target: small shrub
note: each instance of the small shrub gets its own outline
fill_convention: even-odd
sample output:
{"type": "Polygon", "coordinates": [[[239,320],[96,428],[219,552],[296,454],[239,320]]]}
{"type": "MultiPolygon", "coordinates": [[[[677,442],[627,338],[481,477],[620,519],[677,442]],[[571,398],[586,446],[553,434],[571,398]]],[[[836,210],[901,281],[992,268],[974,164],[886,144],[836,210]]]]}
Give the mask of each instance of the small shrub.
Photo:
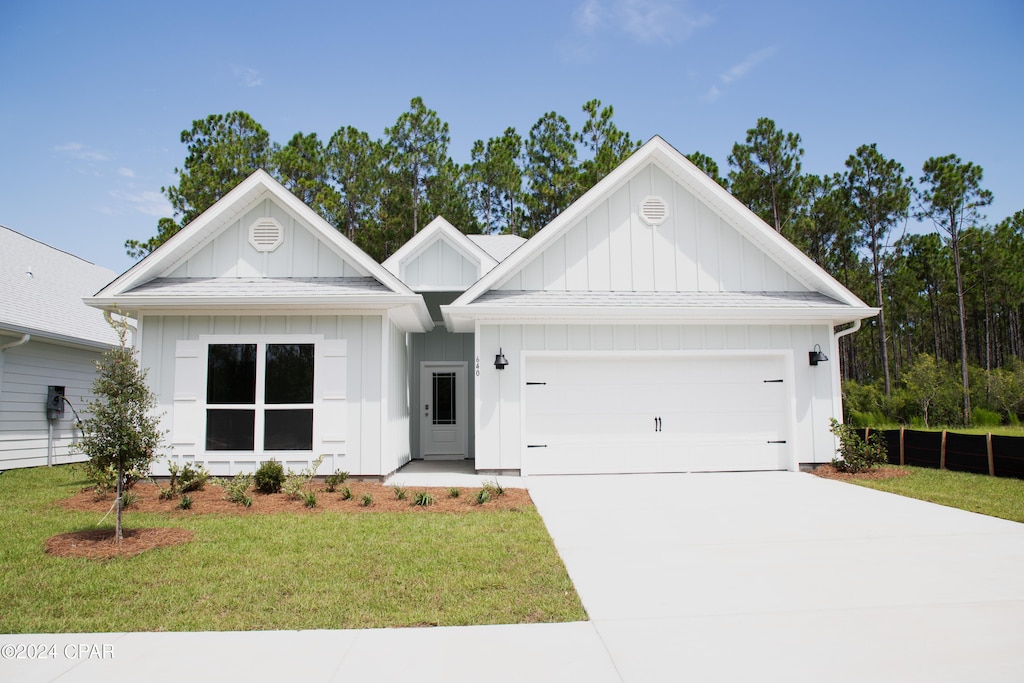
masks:
{"type": "Polygon", "coordinates": [[[137,494],[130,492],[123,492],[121,498],[122,508],[129,508],[134,506],[137,501],[137,494]]]}
{"type": "Polygon", "coordinates": [[[346,471],[336,471],[335,473],[326,477],[325,482],[327,492],[335,492],[337,487],[345,483],[349,477],[349,473],[346,471]]]}
{"type": "Polygon", "coordinates": [[[344,486],[341,491],[341,500],[349,500],[352,498],[352,494],[351,490],[348,486],[344,486]]]}
{"type": "Polygon", "coordinates": [[[407,496],[407,491],[403,488],[396,485],[393,489],[396,500],[405,500],[407,496]]]}
{"type": "Polygon", "coordinates": [[[181,498],[177,507],[182,510],[190,510],[192,507],[192,497],[187,494],[183,494],[181,498]]]}
{"type": "Polygon", "coordinates": [[[178,491],[182,493],[187,493],[202,490],[210,477],[210,473],[202,464],[196,463],[186,463],[181,469],[178,479],[178,491]]]}
{"type": "Polygon", "coordinates": [[[372,495],[368,494],[363,494],[361,501],[361,505],[364,507],[368,507],[373,504],[373,500],[372,495]]]}
{"type": "Polygon", "coordinates": [[[427,492],[423,491],[417,493],[414,499],[414,504],[418,506],[423,506],[423,507],[431,505],[434,503],[434,497],[427,492]]]}
{"type": "Polygon", "coordinates": [[[457,498],[461,495],[461,491],[458,487],[448,488],[448,494],[450,498],[457,498]]]}
{"type": "Polygon", "coordinates": [[[832,465],[839,471],[851,473],[857,473],[887,463],[887,455],[885,443],[880,433],[872,432],[866,441],[850,426],[842,424],[832,417],[830,431],[838,437],[839,447],[836,452],[838,456],[833,458],[832,465]]]}
{"type": "Polygon", "coordinates": [[[243,505],[245,507],[250,507],[252,503],[252,499],[248,494],[249,489],[253,485],[254,475],[245,473],[237,473],[235,477],[223,485],[225,489],[226,498],[232,502],[243,505]]]}
{"type": "Polygon", "coordinates": [[[505,490],[498,482],[496,478],[494,481],[484,482],[483,487],[487,492],[493,496],[500,496],[504,494],[505,490]]]}
{"type": "Polygon", "coordinates": [[[283,465],[275,460],[270,460],[262,462],[255,474],[254,481],[256,491],[263,494],[268,494],[279,493],[285,480],[285,474],[283,465]]]}
{"type": "Polygon", "coordinates": [[[974,426],[981,427],[998,426],[1002,423],[1001,415],[997,412],[978,407],[972,410],[972,422],[974,426]]]}
{"type": "Polygon", "coordinates": [[[302,499],[304,495],[303,491],[316,474],[316,473],[323,461],[325,455],[319,455],[312,463],[309,468],[304,469],[297,473],[293,472],[289,470],[286,478],[281,490],[290,498],[296,500],[302,499]]]}
{"type": "Polygon", "coordinates": [[[482,488],[478,493],[476,497],[476,502],[481,505],[487,502],[491,499],[491,495],[487,488],[482,488]]]}
{"type": "Polygon", "coordinates": [[[308,508],[315,508],[317,504],[317,497],[315,491],[307,491],[302,494],[302,498],[304,506],[308,508]]]}

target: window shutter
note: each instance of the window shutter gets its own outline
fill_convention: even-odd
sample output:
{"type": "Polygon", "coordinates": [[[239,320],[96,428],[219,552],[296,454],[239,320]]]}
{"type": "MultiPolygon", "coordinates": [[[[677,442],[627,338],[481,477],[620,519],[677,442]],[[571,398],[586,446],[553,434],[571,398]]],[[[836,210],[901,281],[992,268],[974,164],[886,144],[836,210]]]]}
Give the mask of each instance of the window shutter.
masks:
{"type": "Polygon", "coordinates": [[[325,340],[317,344],[317,356],[315,368],[315,399],[319,405],[314,426],[322,452],[340,455],[345,453],[348,427],[347,410],[347,342],[343,340],[325,340]]]}
{"type": "Polygon", "coordinates": [[[176,343],[175,354],[173,408],[173,419],[171,439],[172,452],[176,457],[187,456],[198,456],[204,447],[205,423],[203,408],[205,397],[206,368],[204,350],[206,346],[203,342],[188,340],[181,340],[176,343]]]}

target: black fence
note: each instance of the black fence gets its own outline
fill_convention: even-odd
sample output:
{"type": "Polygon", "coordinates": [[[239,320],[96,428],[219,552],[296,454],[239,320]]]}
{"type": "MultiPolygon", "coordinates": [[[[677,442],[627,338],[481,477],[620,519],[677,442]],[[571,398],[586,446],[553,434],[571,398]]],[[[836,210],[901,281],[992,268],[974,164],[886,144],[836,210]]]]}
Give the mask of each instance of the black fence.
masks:
{"type": "Polygon", "coordinates": [[[1024,437],[965,434],[947,431],[937,432],[902,429],[877,431],[860,429],[859,434],[864,438],[868,432],[882,434],[887,447],[888,460],[890,464],[969,472],[1001,477],[1024,478],[1024,437]]]}

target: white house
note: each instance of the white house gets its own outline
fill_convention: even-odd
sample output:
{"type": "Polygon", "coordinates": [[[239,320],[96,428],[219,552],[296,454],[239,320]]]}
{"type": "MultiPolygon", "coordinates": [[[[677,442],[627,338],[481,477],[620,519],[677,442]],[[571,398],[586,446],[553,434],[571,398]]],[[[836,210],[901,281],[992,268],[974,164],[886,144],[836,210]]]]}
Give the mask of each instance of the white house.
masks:
{"type": "Polygon", "coordinates": [[[106,322],[102,312],[83,304],[82,297],[93,293],[113,278],[115,273],[0,226],[0,398],[0,470],[85,460],[83,455],[70,453],[69,447],[79,433],[74,426],[74,413],[69,404],[85,418],[84,406],[93,399],[92,384],[96,375],[95,365],[104,351],[118,344],[117,336],[106,322]],[[65,396],[49,406],[47,397],[53,394],[65,396]]]}
{"type": "Polygon", "coordinates": [[[835,449],[828,418],[841,416],[838,338],[875,313],[660,138],[655,137],[530,240],[507,236],[466,236],[439,217],[383,264],[376,263],[264,172],[255,173],[156,251],[86,302],[108,310],[120,307],[138,318],[141,355],[165,413],[172,458],[203,461],[218,475],[250,470],[271,457],[297,468],[324,453],[324,471],[343,470],[362,475],[387,475],[412,458],[474,458],[477,471],[540,473],[797,469],[801,464],[830,461],[835,449]]]}

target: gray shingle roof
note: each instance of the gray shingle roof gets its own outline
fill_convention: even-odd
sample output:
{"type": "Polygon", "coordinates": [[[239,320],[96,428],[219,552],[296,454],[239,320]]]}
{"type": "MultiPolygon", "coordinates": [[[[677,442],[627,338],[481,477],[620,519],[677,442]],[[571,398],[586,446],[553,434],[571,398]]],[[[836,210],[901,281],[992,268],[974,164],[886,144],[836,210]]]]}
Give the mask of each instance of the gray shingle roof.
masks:
{"type": "Polygon", "coordinates": [[[470,234],[466,236],[480,248],[497,261],[501,262],[522,245],[526,239],[516,235],[498,235],[470,234]]]}
{"type": "Polygon", "coordinates": [[[847,305],[818,292],[647,292],[492,290],[483,294],[470,305],[494,306],[571,307],[702,308],[828,308],[847,305]]]}
{"type": "Polygon", "coordinates": [[[103,312],[85,305],[81,298],[93,294],[115,278],[116,273],[25,236],[0,225],[0,328],[66,341],[81,341],[94,345],[117,345],[117,337],[104,318],[103,312]]]}
{"type": "Polygon", "coordinates": [[[201,297],[242,296],[249,297],[256,303],[260,297],[296,297],[385,295],[394,294],[391,290],[372,277],[327,277],[323,278],[156,278],[127,291],[126,295],[201,297]]]}

